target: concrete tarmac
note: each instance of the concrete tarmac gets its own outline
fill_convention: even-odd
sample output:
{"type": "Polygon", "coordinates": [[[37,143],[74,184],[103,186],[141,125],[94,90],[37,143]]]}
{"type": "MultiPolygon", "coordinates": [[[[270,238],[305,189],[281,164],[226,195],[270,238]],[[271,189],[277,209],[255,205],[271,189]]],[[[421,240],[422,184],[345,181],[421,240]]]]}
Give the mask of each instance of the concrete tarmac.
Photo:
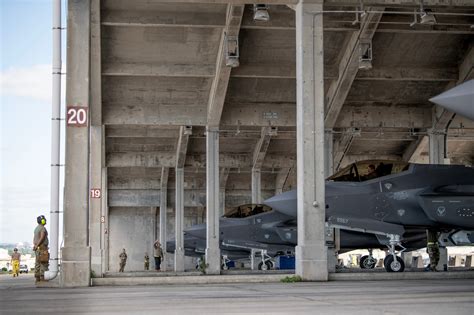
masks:
{"type": "Polygon", "coordinates": [[[253,283],[190,285],[168,285],[112,287],[64,288],[35,288],[32,275],[21,275],[19,279],[8,276],[0,276],[0,314],[163,314],[327,314],[473,314],[474,306],[474,279],[417,280],[363,281],[333,281],[322,283],[313,282],[301,283],[253,283]]]}

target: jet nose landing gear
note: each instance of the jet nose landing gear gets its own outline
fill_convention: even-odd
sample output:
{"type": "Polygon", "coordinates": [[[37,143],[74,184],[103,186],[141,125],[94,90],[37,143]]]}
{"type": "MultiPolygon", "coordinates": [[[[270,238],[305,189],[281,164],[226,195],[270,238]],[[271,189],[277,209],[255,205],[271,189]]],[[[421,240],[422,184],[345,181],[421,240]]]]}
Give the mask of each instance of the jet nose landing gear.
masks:
{"type": "Polygon", "coordinates": [[[389,243],[388,248],[389,254],[385,257],[384,262],[384,267],[387,272],[403,272],[405,267],[404,261],[396,255],[396,251],[395,247],[397,246],[401,248],[400,253],[401,253],[407,249],[402,246],[400,240],[400,236],[391,234],[389,236],[389,243]]]}

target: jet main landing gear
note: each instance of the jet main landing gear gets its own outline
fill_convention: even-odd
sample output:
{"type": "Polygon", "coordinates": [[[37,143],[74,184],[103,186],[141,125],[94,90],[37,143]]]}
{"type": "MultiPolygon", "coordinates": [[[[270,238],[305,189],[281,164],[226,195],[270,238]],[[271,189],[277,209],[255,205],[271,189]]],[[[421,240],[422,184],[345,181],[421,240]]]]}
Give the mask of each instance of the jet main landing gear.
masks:
{"type": "Polygon", "coordinates": [[[400,240],[400,236],[391,234],[389,237],[390,241],[388,246],[389,254],[385,257],[384,262],[384,266],[387,272],[403,272],[405,267],[404,261],[399,257],[396,254],[395,246],[399,246],[401,248],[400,253],[401,253],[407,249],[401,245],[400,240]]]}
{"type": "Polygon", "coordinates": [[[365,255],[360,258],[359,265],[361,269],[373,269],[375,266],[377,262],[377,259],[372,256],[372,249],[369,249],[369,255],[365,255]]]}

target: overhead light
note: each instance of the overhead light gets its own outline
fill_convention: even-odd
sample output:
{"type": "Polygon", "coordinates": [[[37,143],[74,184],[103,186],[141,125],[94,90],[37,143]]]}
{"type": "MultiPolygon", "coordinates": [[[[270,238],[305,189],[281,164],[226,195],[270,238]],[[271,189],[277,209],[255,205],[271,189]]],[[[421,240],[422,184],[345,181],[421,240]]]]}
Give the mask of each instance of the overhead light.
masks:
{"type": "Polygon", "coordinates": [[[435,16],[433,14],[431,9],[424,9],[423,2],[423,0],[420,0],[420,24],[433,25],[437,23],[435,16]]]}
{"type": "Polygon", "coordinates": [[[361,41],[359,45],[359,69],[362,69],[367,70],[372,68],[372,42],[370,41],[361,41]]]}
{"type": "Polygon", "coordinates": [[[420,24],[433,25],[437,23],[436,19],[434,15],[430,9],[426,9],[420,12],[420,24]]]}
{"type": "Polygon", "coordinates": [[[236,36],[227,36],[227,34],[225,34],[225,58],[226,66],[231,67],[238,67],[240,63],[239,62],[239,46],[238,37],[236,36]]]}
{"type": "Polygon", "coordinates": [[[254,4],[254,17],[253,17],[255,21],[259,21],[266,22],[270,20],[270,16],[268,12],[268,5],[264,4],[254,4]]]}

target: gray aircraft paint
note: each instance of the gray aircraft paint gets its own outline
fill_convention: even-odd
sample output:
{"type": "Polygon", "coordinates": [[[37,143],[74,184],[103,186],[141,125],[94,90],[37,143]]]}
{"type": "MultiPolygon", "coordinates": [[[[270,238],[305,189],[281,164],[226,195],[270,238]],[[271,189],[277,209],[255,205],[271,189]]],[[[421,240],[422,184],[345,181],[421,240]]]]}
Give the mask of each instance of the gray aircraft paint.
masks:
{"type": "Polygon", "coordinates": [[[459,114],[472,120],[474,120],[474,79],[463,83],[441,94],[430,99],[430,101],[443,107],[455,113],[459,114]]]}

